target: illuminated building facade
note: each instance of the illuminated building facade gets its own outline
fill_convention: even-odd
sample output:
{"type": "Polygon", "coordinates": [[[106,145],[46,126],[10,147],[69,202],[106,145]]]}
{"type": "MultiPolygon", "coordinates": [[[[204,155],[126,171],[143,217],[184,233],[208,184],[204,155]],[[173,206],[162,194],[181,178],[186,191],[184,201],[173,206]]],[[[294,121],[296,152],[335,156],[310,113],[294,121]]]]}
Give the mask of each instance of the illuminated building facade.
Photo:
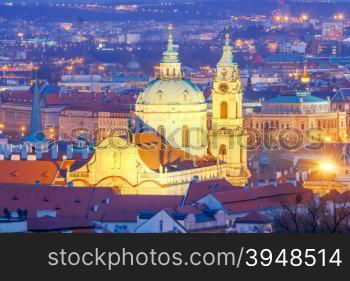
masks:
{"type": "Polygon", "coordinates": [[[329,22],[324,22],[322,25],[322,40],[327,41],[339,41],[343,40],[343,29],[344,29],[342,21],[327,21],[329,22]]]}
{"type": "Polygon", "coordinates": [[[130,127],[133,131],[128,138],[112,137],[105,140],[96,147],[96,151],[89,163],[78,169],[68,171],[67,180],[77,186],[107,186],[112,187],[122,194],[184,194],[190,182],[196,179],[212,179],[225,178],[233,184],[242,186],[246,183],[250,173],[247,167],[246,152],[244,148],[246,136],[242,129],[243,122],[242,115],[242,90],[238,65],[233,62],[232,48],[229,43],[229,36],[226,37],[222,58],[217,65],[217,69],[213,91],[213,117],[211,129],[207,127],[207,106],[202,92],[190,81],[184,79],[176,45],[173,44],[172,27],[170,31],[167,48],[163,55],[159,70],[159,77],[149,83],[145,89],[139,96],[135,106],[135,118],[130,121],[130,127]]]}
{"type": "MultiPolygon", "coordinates": [[[[287,95],[282,95],[263,102],[261,113],[247,113],[244,120],[246,128],[256,129],[263,134],[270,129],[275,131],[270,131],[272,136],[281,133],[281,131],[290,129],[296,129],[303,133],[304,141],[312,143],[313,139],[328,142],[345,142],[347,139],[347,134],[346,113],[331,111],[330,101],[313,96],[308,92],[300,92],[287,95]],[[311,135],[306,135],[308,131],[311,135]]],[[[289,132],[293,134],[292,130],[289,132]]]]}

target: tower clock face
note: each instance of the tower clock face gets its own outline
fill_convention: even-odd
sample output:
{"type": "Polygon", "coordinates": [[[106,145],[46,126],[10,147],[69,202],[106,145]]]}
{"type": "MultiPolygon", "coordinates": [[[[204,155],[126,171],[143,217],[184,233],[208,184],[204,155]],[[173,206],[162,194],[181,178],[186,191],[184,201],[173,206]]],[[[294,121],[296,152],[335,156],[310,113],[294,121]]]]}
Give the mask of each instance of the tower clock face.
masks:
{"type": "Polygon", "coordinates": [[[220,83],[218,87],[218,88],[220,92],[220,93],[224,94],[228,93],[229,89],[229,87],[227,83],[220,83]]]}

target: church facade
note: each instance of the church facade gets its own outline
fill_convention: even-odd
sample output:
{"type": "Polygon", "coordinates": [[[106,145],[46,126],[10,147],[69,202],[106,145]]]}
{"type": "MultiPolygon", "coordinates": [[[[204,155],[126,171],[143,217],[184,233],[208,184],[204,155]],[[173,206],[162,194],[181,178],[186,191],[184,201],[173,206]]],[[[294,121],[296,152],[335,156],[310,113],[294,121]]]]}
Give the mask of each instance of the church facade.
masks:
{"type": "Polygon", "coordinates": [[[155,80],[151,81],[137,99],[135,106],[134,118],[130,124],[130,132],[128,137],[109,137],[95,148],[95,154],[87,164],[77,169],[71,167],[67,173],[67,182],[71,182],[76,186],[91,186],[112,187],[121,194],[184,194],[192,180],[216,179],[225,178],[234,185],[239,186],[245,185],[250,175],[247,165],[246,146],[247,137],[243,127],[242,104],[242,89],[238,65],[233,62],[233,55],[228,34],[226,36],[222,56],[217,65],[217,70],[212,92],[212,126],[208,128],[208,111],[206,102],[202,92],[195,84],[188,80],[184,79],[178,52],[178,46],[173,44],[172,27],[170,29],[167,48],[163,53],[163,57],[160,64],[160,74],[155,80]]]}

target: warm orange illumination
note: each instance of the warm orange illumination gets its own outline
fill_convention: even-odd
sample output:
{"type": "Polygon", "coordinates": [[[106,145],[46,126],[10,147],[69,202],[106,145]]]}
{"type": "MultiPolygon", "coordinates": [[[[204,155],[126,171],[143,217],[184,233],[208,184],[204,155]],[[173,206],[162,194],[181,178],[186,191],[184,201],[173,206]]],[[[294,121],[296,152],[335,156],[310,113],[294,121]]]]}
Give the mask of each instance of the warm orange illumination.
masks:
{"type": "Polygon", "coordinates": [[[309,83],[310,81],[310,77],[306,74],[304,73],[301,78],[301,82],[305,84],[309,83]]]}
{"type": "Polygon", "coordinates": [[[308,19],[308,15],[307,14],[303,14],[302,13],[301,18],[303,21],[307,21],[308,19]]]}
{"type": "Polygon", "coordinates": [[[344,14],[340,13],[335,15],[334,14],[334,19],[341,20],[343,20],[345,18],[344,14]]]}
{"type": "Polygon", "coordinates": [[[336,168],[336,165],[334,163],[330,162],[322,162],[319,167],[321,171],[329,173],[334,172],[335,172],[336,168]]]}

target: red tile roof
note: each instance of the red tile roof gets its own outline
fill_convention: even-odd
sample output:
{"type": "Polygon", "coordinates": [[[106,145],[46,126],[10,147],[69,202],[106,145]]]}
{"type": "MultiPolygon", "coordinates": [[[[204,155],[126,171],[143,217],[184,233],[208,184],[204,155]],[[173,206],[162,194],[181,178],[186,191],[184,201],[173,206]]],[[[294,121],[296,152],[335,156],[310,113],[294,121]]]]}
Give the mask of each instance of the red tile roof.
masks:
{"type": "Polygon", "coordinates": [[[245,216],[237,218],[236,217],[235,223],[269,223],[269,219],[268,221],[264,216],[259,213],[255,211],[250,213],[245,216]]]}
{"type": "MultiPolygon", "coordinates": [[[[170,207],[174,208],[179,206],[182,196],[169,196],[137,195],[116,195],[110,198],[111,200],[109,205],[103,204],[99,204],[99,208],[98,212],[94,212],[90,211],[88,214],[88,219],[94,221],[92,220],[97,220],[105,222],[117,221],[130,222],[135,222],[138,214],[143,211],[152,211],[157,212],[165,208],[170,207]]],[[[93,205],[92,203],[89,208],[92,209],[93,205]]]]}
{"type": "Polygon", "coordinates": [[[192,155],[182,150],[175,148],[169,144],[167,144],[163,141],[161,136],[160,136],[155,133],[143,133],[135,135],[135,142],[139,147],[138,153],[143,162],[152,170],[158,170],[160,166],[167,167],[169,171],[174,170],[182,170],[187,169],[194,168],[194,161],[196,167],[204,167],[208,166],[215,165],[216,160],[213,156],[208,154],[206,157],[200,157],[192,155]]]}
{"type": "Polygon", "coordinates": [[[237,189],[241,190],[243,188],[238,186],[234,186],[225,179],[215,179],[213,180],[207,180],[198,182],[191,182],[187,191],[184,203],[184,205],[190,205],[201,198],[210,193],[216,192],[220,192],[236,190],[237,189]]]}
{"type": "Polygon", "coordinates": [[[53,217],[45,216],[47,217],[35,218],[28,218],[28,230],[33,232],[60,231],[64,230],[83,229],[91,229],[95,227],[95,225],[85,219],[81,217],[53,217]]]}
{"type": "Polygon", "coordinates": [[[237,212],[253,211],[272,208],[278,208],[282,206],[282,204],[293,205],[297,202],[298,195],[301,195],[302,202],[307,202],[311,197],[312,192],[310,190],[291,184],[282,184],[277,187],[271,186],[258,187],[254,188],[213,193],[213,195],[223,206],[227,211],[232,213],[237,212]]]}
{"type": "Polygon", "coordinates": [[[0,168],[1,174],[0,179],[0,183],[20,183],[33,184],[38,181],[43,184],[53,184],[53,182],[59,169],[59,162],[51,161],[40,160],[36,161],[21,160],[17,161],[13,160],[2,160],[0,163],[0,168]]]}
{"type": "Polygon", "coordinates": [[[0,216],[3,216],[3,209],[7,207],[10,211],[14,211],[19,208],[28,210],[28,218],[35,218],[37,210],[51,210],[56,211],[56,216],[64,218],[85,218],[91,221],[97,221],[112,222],[116,221],[135,222],[137,218],[137,214],[143,211],[157,211],[169,207],[178,207],[183,196],[141,195],[116,195],[112,188],[81,188],[77,187],[71,188],[63,188],[59,187],[15,184],[0,184],[0,216]],[[93,209],[96,204],[98,207],[96,213],[93,209]]]}

